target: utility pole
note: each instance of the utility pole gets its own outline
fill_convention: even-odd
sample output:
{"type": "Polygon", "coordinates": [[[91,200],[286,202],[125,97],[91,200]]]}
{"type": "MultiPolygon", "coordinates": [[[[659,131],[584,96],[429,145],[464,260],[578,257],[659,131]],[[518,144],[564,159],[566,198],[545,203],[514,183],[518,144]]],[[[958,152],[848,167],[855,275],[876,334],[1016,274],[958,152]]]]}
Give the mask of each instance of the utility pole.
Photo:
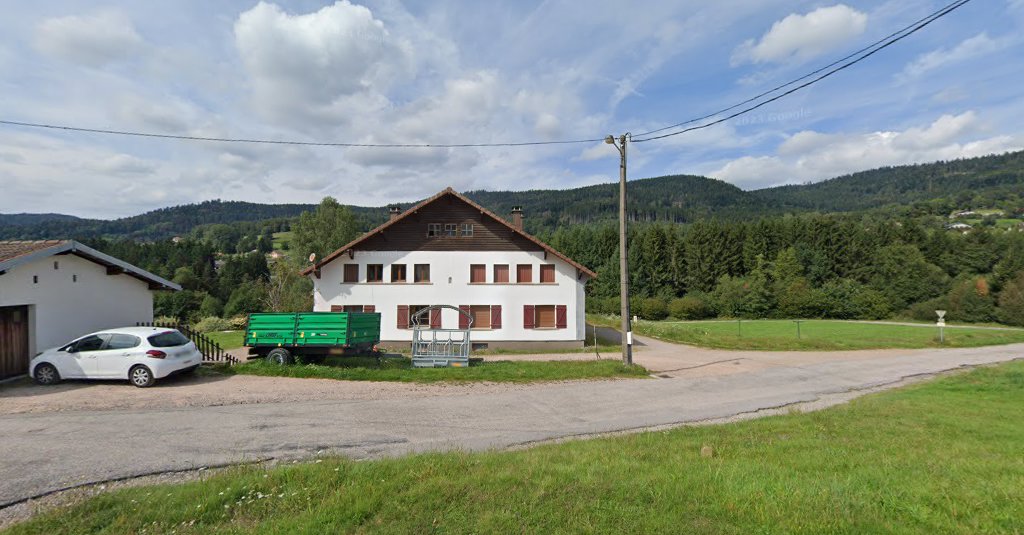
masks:
{"type": "Polygon", "coordinates": [[[619,228],[620,248],[620,305],[622,340],[622,360],[624,365],[632,365],[632,339],[629,297],[627,249],[626,214],[626,147],[629,133],[621,135],[617,144],[615,138],[609,134],[605,139],[605,143],[615,146],[621,155],[620,172],[619,228]]]}

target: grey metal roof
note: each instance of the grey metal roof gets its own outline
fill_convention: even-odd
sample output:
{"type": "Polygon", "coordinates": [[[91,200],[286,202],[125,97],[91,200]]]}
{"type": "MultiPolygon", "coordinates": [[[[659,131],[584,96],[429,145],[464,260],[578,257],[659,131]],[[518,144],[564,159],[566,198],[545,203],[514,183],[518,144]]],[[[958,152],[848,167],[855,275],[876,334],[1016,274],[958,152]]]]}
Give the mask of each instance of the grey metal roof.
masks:
{"type": "Polygon", "coordinates": [[[0,241],[0,276],[18,266],[59,254],[73,254],[107,267],[110,274],[122,273],[148,283],[153,290],[171,290],[178,291],[182,290],[181,286],[133,265],[91,248],[74,240],[51,241],[0,241]]]}

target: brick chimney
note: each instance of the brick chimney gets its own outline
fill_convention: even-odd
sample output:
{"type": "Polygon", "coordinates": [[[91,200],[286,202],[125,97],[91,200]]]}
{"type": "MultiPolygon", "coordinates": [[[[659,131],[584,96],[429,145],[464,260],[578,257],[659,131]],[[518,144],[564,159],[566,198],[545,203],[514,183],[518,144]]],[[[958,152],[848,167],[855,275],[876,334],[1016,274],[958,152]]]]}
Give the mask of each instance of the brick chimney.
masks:
{"type": "Polygon", "coordinates": [[[399,205],[390,205],[389,208],[389,220],[395,220],[401,215],[402,211],[399,205]]]}
{"type": "Polygon", "coordinates": [[[523,212],[521,206],[513,206],[511,212],[511,216],[512,224],[515,228],[519,230],[523,230],[523,212]]]}

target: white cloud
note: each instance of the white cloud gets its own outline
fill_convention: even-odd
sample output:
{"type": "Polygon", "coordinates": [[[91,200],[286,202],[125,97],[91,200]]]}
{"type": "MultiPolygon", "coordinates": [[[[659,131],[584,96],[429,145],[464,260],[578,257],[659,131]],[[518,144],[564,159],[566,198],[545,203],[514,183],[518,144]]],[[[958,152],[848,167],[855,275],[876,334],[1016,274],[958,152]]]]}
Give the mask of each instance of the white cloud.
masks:
{"type": "Polygon", "coordinates": [[[886,131],[861,134],[827,134],[811,131],[804,131],[793,135],[780,144],[774,156],[746,156],[728,162],[709,175],[748,189],[753,189],[785,184],[811,182],[877,167],[974,157],[1024,148],[1024,138],[1002,135],[978,139],[966,140],[969,135],[984,131],[985,127],[972,110],[958,115],[943,115],[927,126],[908,128],[902,131],[886,131]]]}
{"type": "Polygon", "coordinates": [[[35,48],[46,55],[66,61],[93,67],[101,67],[109,63],[129,59],[139,52],[144,43],[127,16],[117,11],[104,11],[90,15],[75,15],[46,19],[35,28],[34,41],[35,48]]]}
{"type": "Polygon", "coordinates": [[[961,62],[989,54],[1007,47],[1013,42],[1009,38],[993,39],[983,32],[963,41],[951,49],[941,48],[922,55],[906,66],[902,74],[906,77],[916,77],[951,64],[961,62]]]}
{"type": "Polygon", "coordinates": [[[234,26],[235,44],[252,82],[256,108],[271,119],[294,124],[313,122],[336,124],[348,115],[386,108],[390,104],[384,94],[395,80],[411,76],[414,70],[411,47],[406,41],[394,38],[369,9],[342,0],[315,12],[301,15],[289,15],[276,5],[262,2],[240,15],[234,26]]]}
{"type": "Polygon", "coordinates": [[[863,33],[866,27],[868,15],[842,4],[829,7],[822,7],[803,15],[794,13],[774,23],[769,31],[764,34],[759,41],[751,39],[738,46],[732,57],[732,64],[796,61],[804,61],[828,51],[863,33]]]}

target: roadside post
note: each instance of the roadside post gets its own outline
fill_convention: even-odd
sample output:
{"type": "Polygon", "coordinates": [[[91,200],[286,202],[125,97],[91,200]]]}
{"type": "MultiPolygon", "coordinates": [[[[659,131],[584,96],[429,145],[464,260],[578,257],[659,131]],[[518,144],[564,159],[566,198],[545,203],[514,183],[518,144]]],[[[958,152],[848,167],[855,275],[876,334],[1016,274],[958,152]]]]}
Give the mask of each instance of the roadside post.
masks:
{"type": "Polygon", "coordinates": [[[801,335],[800,324],[805,320],[793,320],[797,327],[797,335],[799,341],[801,339],[801,335]]]}
{"type": "Polygon", "coordinates": [[[939,330],[940,344],[944,344],[944,332],[945,322],[944,317],[947,311],[943,310],[935,310],[938,317],[937,324],[939,330]]]}

